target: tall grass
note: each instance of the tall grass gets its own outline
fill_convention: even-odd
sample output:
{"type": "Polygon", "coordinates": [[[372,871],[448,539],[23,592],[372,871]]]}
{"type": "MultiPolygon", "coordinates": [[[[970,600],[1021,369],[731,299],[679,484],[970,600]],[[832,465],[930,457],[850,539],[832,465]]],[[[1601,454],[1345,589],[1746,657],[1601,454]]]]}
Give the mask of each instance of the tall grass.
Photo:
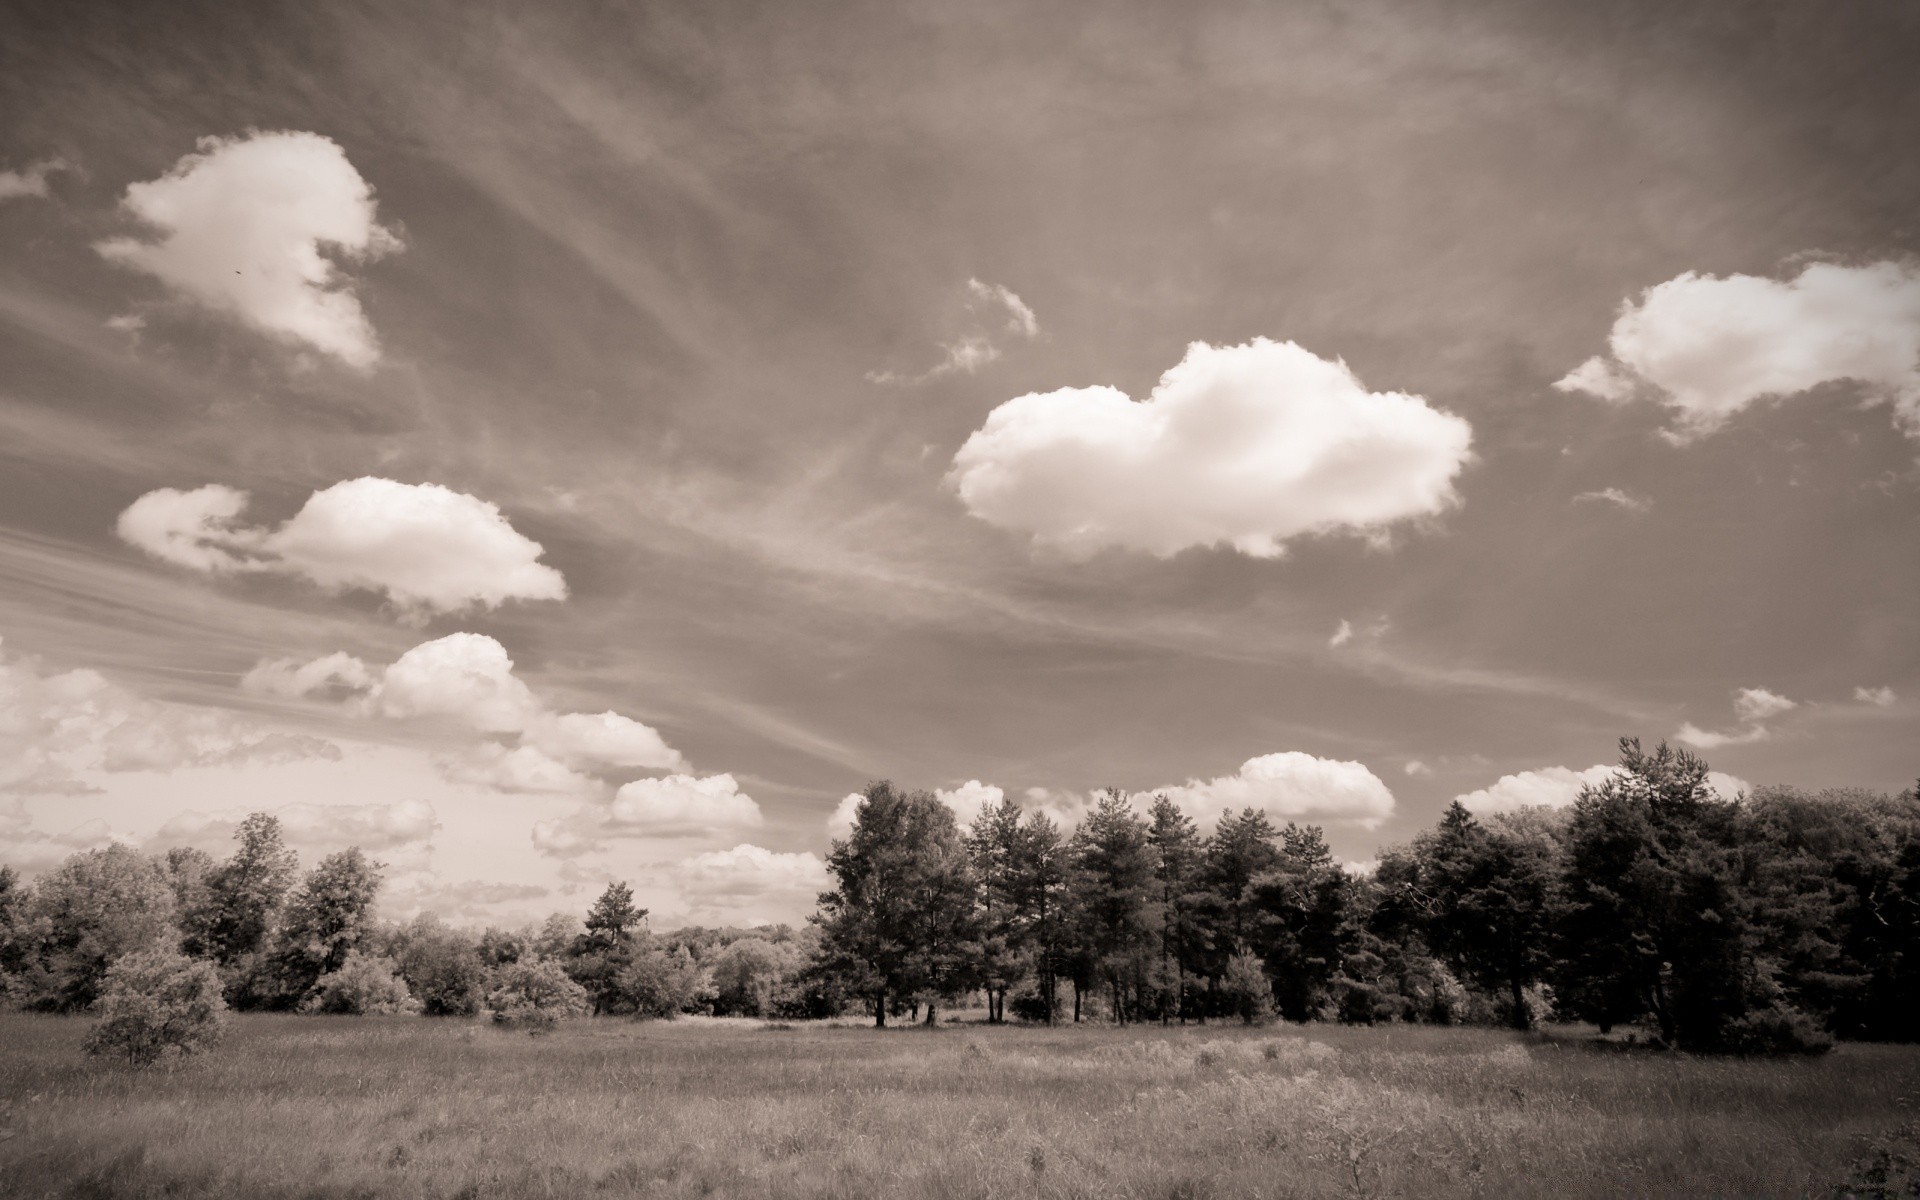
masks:
{"type": "Polygon", "coordinates": [[[1828,1196],[1860,1151],[1855,1139],[1897,1123],[1896,1098],[1916,1092],[1920,1055],[1912,1048],[1850,1045],[1820,1059],[1768,1063],[1601,1051],[1576,1038],[1413,1027],[1008,1028],[868,1029],[714,1021],[577,1021],[541,1039],[469,1023],[412,1018],[241,1017],[215,1053],[144,1073],[81,1055],[84,1021],[10,1014],[0,1017],[0,1187],[4,1196],[225,1197],[743,1196],[764,1197],[1828,1196]]]}

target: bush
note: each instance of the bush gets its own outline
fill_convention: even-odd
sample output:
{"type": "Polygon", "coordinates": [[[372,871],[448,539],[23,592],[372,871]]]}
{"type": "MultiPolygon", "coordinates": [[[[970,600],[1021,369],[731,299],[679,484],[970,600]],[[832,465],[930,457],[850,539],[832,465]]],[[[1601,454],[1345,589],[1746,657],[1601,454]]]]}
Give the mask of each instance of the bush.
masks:
{"type": "Polygon", "coordinates": [[[494,1022],[506,1028],[523,1028],[534,1034],[548,1032],[562,1019],[586,1014],[591,1008],[587,992],[570,978],[558,961],[548,958],[517,961],[500,969],[487,1001],[494,1022]]]}
{"type": "Polygon", "coordinates": [[[102,996],[96,1004],[101,1017],[88,1034],[83,1047],[91,1055],[122,1055],[135,1066],[148,1066],[168,1053],[191,1054],[215,1044],[224,1030],[227,1010],[218,974],[209,962],[191,959],[171,949],[156,948],[125,955],[113,963],[104,976],[102,996]]]}
{"type": "Polygon", "coordinates": [[[656,949],[644,949],[615,978],[614,989],[620,1008],[641,1017],[672,1018],[712,997],[713,990],[708,976],[684,948],[672,953],[656,949]]]}
{"type": "Polygon", "coordinates": [[[1045,997],[1037,985],[1023,984],[1016,987],[1008,996],[1006,1002],[1007,1009],[1016,1020],[1029,1023],[1045,1023],[1048,1016],[1048,1008],[1045,997]]]}
{"type": "Polygon", "coordinates": [[[1783,1003],[1777,1002],[1767,1007],[1751,1011],[1729,1023],[1726,1034],[1726,1049],[1734,1053],[1752,1055],[1824,1054],[1833,1047],[1833,1036],[1806,1014],[1783,1003]]]}
{"type": "Polygon", "coordinates": [[[1245,952],[1230,956],[1220,990],[1229,1012],[1240,1017],[1247,1024],[1262,1023],[1273,1018],[1276,1010],[1271,982],[1266,973],[1265,965],[1259,957],[1245,952]]]}
{"type": "Polygon", "coordinates": [[[353,1015],[412,1015],[420,1012],[420,1002],[414,998],[389,958],[350,950],[339,969],[320,977],[309,995],[300,1006],[302,1012],[353,1015]]]}

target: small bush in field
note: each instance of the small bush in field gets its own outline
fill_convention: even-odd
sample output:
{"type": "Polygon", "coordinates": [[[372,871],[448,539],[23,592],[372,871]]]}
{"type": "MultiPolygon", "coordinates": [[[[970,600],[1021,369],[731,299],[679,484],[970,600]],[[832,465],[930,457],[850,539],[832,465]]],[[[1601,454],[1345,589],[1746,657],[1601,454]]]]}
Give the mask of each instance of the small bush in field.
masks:
{"type": "Polygon", "coordinates": [[[1247,1024],[1262,1023],[1271,1019],[1276,1014],[1272,986],[1263,962],[1258,956],[1242,952],[1229,957],[1226,973],[1220,989],[1236,1013],[1247,1024]]]}
{"type": "Polygon", "coordinates": [[[1824,1054],[1833,1047],[1833,1036],[1805,1013],[1778,1002],[1769,1007],[1749,1012],[1730,1023],[1726,1034],[1727,1048],[1735,1053],[1755,1055],[1824,1054]]]}
{"type": "Polygon", "coordinates": [[[488,996],[488,1004],[494,1022],[508,1028],[523,1028],[534,1034],[550,1031],[561,1019],[583,1015],[592,1010],[587,991],[569,977],[559,963],[551,958],[518,961],[502,967],[488,996]]]}
{"type": "Polygon", "coordinates": [[[413,997],[391,959],[350,950],[339,969],[320,977],[311,993],[301,1005],[301,1011],[350,1015],[409,1015],[419,1013],[422,1004],[413,997]]]}
{"type": "Polygon", "coordinates": [[[217,972],[209,962],[189,958],[171,949],[157,948],[124,955],[107,970],[97,1008],[100,1016],[83,1043],[88,1054],[124,1056],[132,1065],[147,1066],[169,1053],[193,1053],[213,1045],[223,1032],[227,1010],[217,972]]]}

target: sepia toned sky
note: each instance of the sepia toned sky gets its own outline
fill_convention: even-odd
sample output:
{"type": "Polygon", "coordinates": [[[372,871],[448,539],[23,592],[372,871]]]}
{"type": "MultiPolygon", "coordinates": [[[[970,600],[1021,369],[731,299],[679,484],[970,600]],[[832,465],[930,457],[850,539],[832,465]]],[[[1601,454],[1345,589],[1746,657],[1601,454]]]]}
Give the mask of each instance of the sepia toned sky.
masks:
{"type": "Polygon", "coordinates": [[[1920,766],[1920,284],[1920,11],[1901,3],[781,4],[67,5],[11,1],[0,46],[0,858],[30,873],[104,840],[222,849],[237,815],[278,811],[305,859],[357,842],[389,864],[389,907],[501,923],[574,908],[619,877],[665,922],[796,920],[810,908],[843,798],[874,778],[942,790],[963,816],[1000,793],[1070,821],[1093,789],[1168,790],[1203,822],[1245,804],[1325,825],[1336,854],[1363,864],[1462,797],[1479,810],[1568,801],[1624,734],[1689,743],[1723,774],[1715,783],[1906,788],[1920,766]]]}

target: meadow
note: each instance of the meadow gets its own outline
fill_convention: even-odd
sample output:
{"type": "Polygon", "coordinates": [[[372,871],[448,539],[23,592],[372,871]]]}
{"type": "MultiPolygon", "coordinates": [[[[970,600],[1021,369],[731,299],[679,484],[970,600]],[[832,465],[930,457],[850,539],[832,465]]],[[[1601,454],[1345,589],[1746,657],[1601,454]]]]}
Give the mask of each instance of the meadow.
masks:
{"type": "Polygon", "coordinates": [[[0,1195],[44,1197],[809,1197],[1832,1196],[1869,1139],[1896,1126],[1920,1079],[1920,1048],[1849,1044],[1822,1058],[1772,1061],[1700,1058],[1601,1044],[1573,1028],[1531,1034],[1413,1026],[1000,1027],[965,1023],[878,1031],[849,1024],[771,1024],[748,1020],[578,1020],[539,1038],[462,1020],[241,1015],[214,1052],[141,1071],[81,1054],[85,1019],[0,1014],[0,1195]]]}

